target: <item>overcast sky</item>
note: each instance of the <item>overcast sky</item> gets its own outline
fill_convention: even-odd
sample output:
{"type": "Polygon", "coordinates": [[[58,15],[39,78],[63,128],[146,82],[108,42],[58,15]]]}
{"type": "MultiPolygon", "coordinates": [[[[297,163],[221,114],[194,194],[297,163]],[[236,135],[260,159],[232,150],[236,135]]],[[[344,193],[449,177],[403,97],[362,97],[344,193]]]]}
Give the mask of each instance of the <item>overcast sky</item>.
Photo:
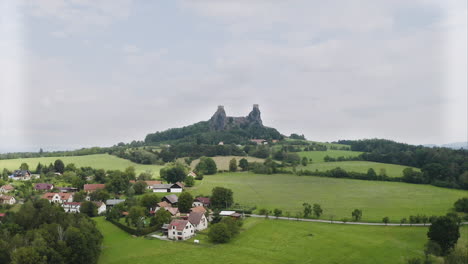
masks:
{"type": "Polygon", "coordinates": [[[0,152],[69,149],[92,146],[109,146],[117,143],[143,139],[147,133],[190,124],[209,119],[219,105],[224,105],[228,116],[246,116],[256,102],[260,107],[264,124],[276,128],[284,134],[303,133],[309,140],[332,141],[340,139],[385,138],[413,144],[446,143],[467,140],[467,4],[466,0],[450,1],[393,0],[383,1],[186,0],[175,1],[85,0],[0,1],[0,152]]]}

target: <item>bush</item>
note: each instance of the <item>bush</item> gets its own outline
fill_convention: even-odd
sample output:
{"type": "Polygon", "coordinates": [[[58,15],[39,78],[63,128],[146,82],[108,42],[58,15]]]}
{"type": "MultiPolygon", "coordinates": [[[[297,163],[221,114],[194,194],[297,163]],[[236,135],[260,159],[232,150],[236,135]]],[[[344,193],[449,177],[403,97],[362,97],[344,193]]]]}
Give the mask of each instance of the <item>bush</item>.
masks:
{"type": "Polygon", "coordinates": [[[454,205],[455,209],[457,212],[461,212],[468,213],[468,197],[464,197],[466,198],[462,198],[456,201],[454,205]]]}
{"type": "Polygon", "coordinates": [[[208,238],[214,243],[227,243],[231,238],[231,233],[225,223],[218,223],[213,225],[212,225],[208,233],[208,238]]]}

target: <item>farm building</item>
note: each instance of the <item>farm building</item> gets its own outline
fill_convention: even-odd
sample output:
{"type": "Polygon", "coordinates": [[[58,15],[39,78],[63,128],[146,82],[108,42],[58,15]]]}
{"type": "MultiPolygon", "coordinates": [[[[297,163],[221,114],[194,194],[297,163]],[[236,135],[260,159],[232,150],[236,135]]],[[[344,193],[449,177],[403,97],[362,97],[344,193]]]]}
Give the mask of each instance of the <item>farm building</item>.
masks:
{"type": "Polygon", "coordinates": [[[192,205],[193,207],[200,206],[209,207],[210,205],[210,198],[206,197],[199,197],[195,198],[193,203],[192,205]]]}
{"type": "MultiPolygon", "coordinates": [[[[74,213],[80,213],[81,204],[83,203],[79,202],[64,202],[62,205],[62,206],[65,211],[65,212],[74,213]]],[[[102,213],[106,212],[106,205],[102,202],[92,202],[96,205],[98,214],[102,214],[102,213]]]]}
{"type": "Polygon", "coordinates": [[[51,190],[55,187],[54,186],[53,184],[43,183],[37,183],[34,188],[36,189],[34,190],[43,191],[51,190]]]}
{"type": "Polygon", "coordinates": [[[12,175],[11,175],[8,177],[14,180],[30,180],[32,175],[30,171],[28,170],[15,170],[12,175]]]}
{"type": "Polygon", "coordinates": [[[188,173],[187,176],[188,177],[195,177],[193,178],[197,177],[197,174],[195,172],[192,171],[188,173]]]}
{"type": "Polygon", "coordinates": [[[174,194],[171,194],[171,195],[164,196],[162,200],[172,205],[173,206],[177,205],[178,201],[178,197],[174,194]]]}
{"type": "Polygon", "coordinates": [[[194,236],[195,234],[195,230],[193,225],[187,220],[174,220],[169,224],[168,233],[168,238],[174,240],[186,240],[194,236]]]}
{"type": "Polygon", "coordinates": [[[44,199],[46,199],[50,201],[48,202],[55,203],[59,203],[61,204],[67,202],[72,202],[73,200],[73,194],[71,193],[46,193],[41,197],[44,199]]]}
{"type": "Polygon", "coordinates": [[[78,188],[72,187],[57,187],[57,189],[61,192],[77,192],[78,190],[78,188]]]}
{"type": "Polygon", "coordinates": [[[84,188],[84,191],[88,193],[93,192],[97,190],[100,190],[105,189],[105,184],[85,184],[83,190],[84,188]]]}
{"type": "Polygon", "coordinates": [[[170,184],[155,184],[151,186],[151,188],[153,191],[154,192],[163,192],[170,193],[174,192],[177,193],[182,192],[183,188],[184,188],[184,184],[177,182],[178,183],[170,184]]]}
{"type": "MultiPolygon", "coordinates": [[[[162,181],[144,181],[147,185],[147,189],[152,189],[152,186],[158,184],[162,184],[162,181]]],[[[130,180],[130,183],[134,184],[138,181],[130,180]]]]}

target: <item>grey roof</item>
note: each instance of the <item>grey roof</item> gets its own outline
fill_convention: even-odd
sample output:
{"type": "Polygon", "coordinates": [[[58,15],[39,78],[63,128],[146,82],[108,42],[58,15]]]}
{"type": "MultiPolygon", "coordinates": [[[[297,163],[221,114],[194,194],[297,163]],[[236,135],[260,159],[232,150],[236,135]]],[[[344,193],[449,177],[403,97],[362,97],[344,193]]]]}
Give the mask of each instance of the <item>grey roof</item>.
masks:
{"type": "Polygon", "coordinates": [[[171,188],[174,184],[155,184],[151,186],[153,187],[151,188],[156,189],[167,189],[171,188]]]}
{"type": "Polygon", "coordinates": [[[177,203],[178,201],[178,197],[174,194],[170,194],[172,195],[168,195],[163,198],[167,199],[171,204],[177,203]]]}
{"type": "Polygon", "coordinates": [[[169,224],[163,224],[162,227],[162,229],[168,229],[169,228],[169,224]]]}
{"type": "Polygon", "coordinates": [[[121,199],[110,199],[106,201],[106,205],[116,205],[120,203],[125,202],[125,200],[121,199]]]}
{"type": "Polygon", "coordinates": [[[200,212],[193,212],[189,214],[188,220],[191,224],[196,225],[198,225],[200,222],[204,214],[200,212]]]}

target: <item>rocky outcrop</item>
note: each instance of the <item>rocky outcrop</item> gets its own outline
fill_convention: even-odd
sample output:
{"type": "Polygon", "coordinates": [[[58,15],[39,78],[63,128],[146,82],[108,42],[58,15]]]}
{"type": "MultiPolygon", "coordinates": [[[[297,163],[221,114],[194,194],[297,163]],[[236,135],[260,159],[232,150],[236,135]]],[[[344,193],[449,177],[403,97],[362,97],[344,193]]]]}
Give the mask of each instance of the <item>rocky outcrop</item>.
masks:
{"type": "Polygon", "coordinates": [[[252,110],[247,117],[227,117],[223,106],[218,106],[217,110],[210,120],[209,119],[210,130],[218,131],[222,131],[231,129],[236,128],[245,128],[253,124],[263,126],[261,118],[261,113],[258,104],[254,104],[252,110]]]}

